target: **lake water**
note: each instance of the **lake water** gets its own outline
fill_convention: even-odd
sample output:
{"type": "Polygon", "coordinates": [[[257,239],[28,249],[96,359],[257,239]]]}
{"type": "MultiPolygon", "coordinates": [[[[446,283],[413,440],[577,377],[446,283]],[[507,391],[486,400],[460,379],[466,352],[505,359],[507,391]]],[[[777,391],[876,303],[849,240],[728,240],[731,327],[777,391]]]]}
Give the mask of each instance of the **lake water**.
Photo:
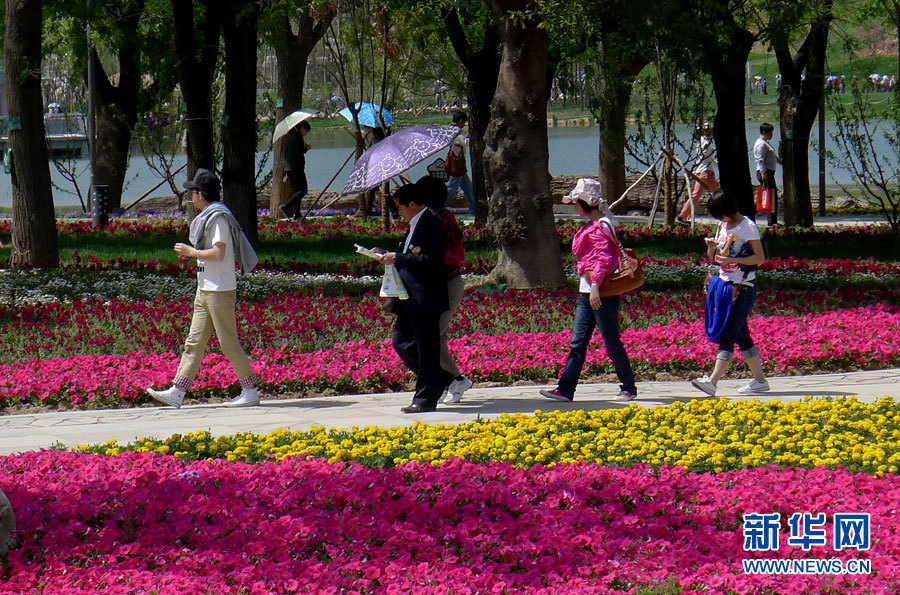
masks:
{"type": "MultiPolygon", "coordinates": [[[[599,129],[594,127],[549,128],[549,168],[552,175],[564,175],[597,174],[599,129]]],[[[313,148],[307,155],[306,170],[310,189],[323,189],[340,166],[353,150],[353,139],[344,129],[314,129],[306,138],[313,148]]],[[[143,156],[135,155],[130,161],[122,203],[127,204],[142,195],[160,181],[159,175],[148,167],[143,156]]],[[[73,186],[51,165],[51,175],[55,184],[70,191],[54,189],[54,203],[58,206],[78,205],[78,197],[72,192],[73,186]]],[[[11,206],[12,201],[9,175],[0,173],[0,206],[11,206]]],[[[76,161],[81,191],[86,196],[89,183],[88,161],[84,158],[76,161]]],[[[845,171],[832,169],[826,163],[828,184],[852,182],[850,174],[845,171]]],[[[817,189],[818,171],[818,152],[810,148],[810,173],[813,189],[817,189]]],[[[331,191],[342,189],[352,168],[349,162],[330,187],[331,191]]],[[[750,148],[758,135],[758,122],[748,122],[746,130],[750,148]]],[[[432,158],[410,170],[409,177],[415,179],[427,173],[426,167],[432,158]]],[[[173,194],[166,184],[149,196],[164,196],[173,194]]],[[[689,138],[691,132],[687,126],[679,126],[676,133],[683,138],[689,138]]],[[[826,132],[826,143],[832,143],[828,134],[834,125],[829,121],[826,132]]],[[[752,157],[748,153],[748,161],[753,169],[752,157]]],[[[261,150],[256,156],[260,160],[264,154],[261,150]]],[[[271,169],[271,154],[266,168],[271,169]]],[[[813,128],[813,136],[817,136],[817,128],[813,128]]],[[[177,165],[185,161],[183,155],[177,165]]],[[[637,166],[630,158],[629,164],[637,166]]]]}

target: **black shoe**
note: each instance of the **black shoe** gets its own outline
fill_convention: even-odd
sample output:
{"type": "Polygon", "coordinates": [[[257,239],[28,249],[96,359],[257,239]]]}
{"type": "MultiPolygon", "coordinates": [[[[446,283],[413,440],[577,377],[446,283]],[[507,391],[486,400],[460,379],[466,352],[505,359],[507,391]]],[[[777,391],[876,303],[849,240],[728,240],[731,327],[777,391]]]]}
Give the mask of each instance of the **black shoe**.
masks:
{"type": "Polygon", "coordinates": [[[406,413],[419,413],[435,411],[436,409],[436,405],[420,404],[414,403],[410,405],[402,408],[401,407],[401,412],[406,413]]]}
{"type": "Polygon", "coordinates": [[[279,208],[285,218],[291,218],[291,216],[288,211],[289,211],[287,205],[281,205],[279,208]]]}
{"type": "Polygon", "coordinates": [[[682,226],[687,227],[691,224],[687,221],[680,217],[676,217],[676,222],[677,224],[682,226]]]}

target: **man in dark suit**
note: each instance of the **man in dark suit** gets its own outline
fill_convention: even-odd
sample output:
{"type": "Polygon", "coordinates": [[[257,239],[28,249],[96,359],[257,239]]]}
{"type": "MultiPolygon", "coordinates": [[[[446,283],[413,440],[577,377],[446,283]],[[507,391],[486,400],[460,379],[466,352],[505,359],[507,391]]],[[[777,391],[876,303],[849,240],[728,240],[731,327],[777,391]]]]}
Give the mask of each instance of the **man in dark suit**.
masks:
{"type": "Polygon", "coordinates": [[[398,188],[394,195],[401,217],[411,225],[398,251],[381,255],[382,264],[394,264],[409,295],[409,299],[397,301],[395,311],[397,318],[393,338],[393,345],[400,358],[417,376],[415,393],[411,405],[401,409],[405,413],[417,413],[435,410],[439,399],[452,378],[440,365],[440,350],[441,344],[439,322],[440,315],[449,308],[447,285],[443,267],[444,260],[443,229],[440,221],[424,204],[424,199],[418,196],[414,184],[398,188]]]}

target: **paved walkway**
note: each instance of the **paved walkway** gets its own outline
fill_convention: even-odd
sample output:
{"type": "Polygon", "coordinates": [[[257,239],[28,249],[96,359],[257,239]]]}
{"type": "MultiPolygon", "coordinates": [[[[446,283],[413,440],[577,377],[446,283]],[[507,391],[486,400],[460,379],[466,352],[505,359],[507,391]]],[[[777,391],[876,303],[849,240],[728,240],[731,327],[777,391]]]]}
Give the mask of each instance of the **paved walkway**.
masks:
{"type": "MultiPolygon", "coordinates": [[[[232,434],[241,431],[264,433],[280,428],[304,430],[314,425],[342,428],[371,425],[385,427],[409,425],[417,421],[432,423],[456,423],[495,418],[504,413],[532,413],[536,410],[602,409],[624,407],[628,404],[612,399],[619,387],[612,384],[585,384],[579,386],[574,403],[560,403],[540,397],[537,390],[548,386],[519,386],[473,389],[466,393],[461,403],[439,407],[437,412],[415,415],[403,415],[398,409],[410,402],[411,392],[323,397],[292,400],[264,400],[258,408],[230,409],[220,404],[185,406],[178,410],[169,407],[151,406],[126,409],[0,416],[0,455],[59,445],[72,446],[116,439],[123,444],[145,436],[164,438],[174,434],[207,429],[214,435],[232,434]]],[[[900,369],[852,373],[770,378],[771,393],[749,397],[736,392],[747,380],[726,380],[720,383],[719,396],[724,398],[796,401],[808,395],[819,397],[856,395],[867,403],[887,395],[900,398],[900,369]]],[[[637,383],[641,395],[633,402],[646,408],[680,401],[708,398],[685,381],[637,383]]]]}

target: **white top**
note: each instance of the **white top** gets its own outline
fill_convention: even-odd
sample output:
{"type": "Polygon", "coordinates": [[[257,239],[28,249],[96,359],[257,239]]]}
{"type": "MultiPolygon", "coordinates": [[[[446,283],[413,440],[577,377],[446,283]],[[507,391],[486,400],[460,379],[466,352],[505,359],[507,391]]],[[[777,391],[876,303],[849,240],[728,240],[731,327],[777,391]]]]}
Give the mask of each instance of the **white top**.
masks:
{"type": "Polygon", "coordinates": [[[770,143],[764,138],[760,136],[755,143],[753,149],[754,159],[756,163],[758,171],[775,170],[777,162],[777,153],[770,143]]]}
{"type": "Polygon", "coordinates": [[[234,250],[232,244],[229,226],[224,216],[216,216],[213,220],[213,225],[206,237],[206,245],[211,247],[220,242],[226,244],[225,256],[222,261],[214,261],[198,258],[198,288],[203,291],[230,291],[236,289],[236,280],[234,250]]]}
{"type": "Polygon", "coordinates": [[[695,162],[693,173],[700,174],[709,171],[715,172],[717,163],[715,147],[712,138],[702,134],[698,142],[698,153],[695,162]]]}
{"type": "MultiPolygon", "coordinates": [[[[720,223],[715,236],[718,254],[734,258],[742,258],[753,255],[753,250],[750,244],[750,240],[759,240],[761,236],[756,223],[745,216],[742,222],[728,230],[725,223],[720,223]]],[[[720,266],[720,279],[738,284],[745,281],[749,282],[756,279],[756,270],[745,273],[737,263],[728,263],[720,266]]]]}
{"type": "Polygon", "coordinates": [[[409,232],[406,238],[403,249],[404,254],[408,250],[410,242],[418,222],[421,217],[426,209],[422,208],[410,221],[409,226],[409,232]]]}

